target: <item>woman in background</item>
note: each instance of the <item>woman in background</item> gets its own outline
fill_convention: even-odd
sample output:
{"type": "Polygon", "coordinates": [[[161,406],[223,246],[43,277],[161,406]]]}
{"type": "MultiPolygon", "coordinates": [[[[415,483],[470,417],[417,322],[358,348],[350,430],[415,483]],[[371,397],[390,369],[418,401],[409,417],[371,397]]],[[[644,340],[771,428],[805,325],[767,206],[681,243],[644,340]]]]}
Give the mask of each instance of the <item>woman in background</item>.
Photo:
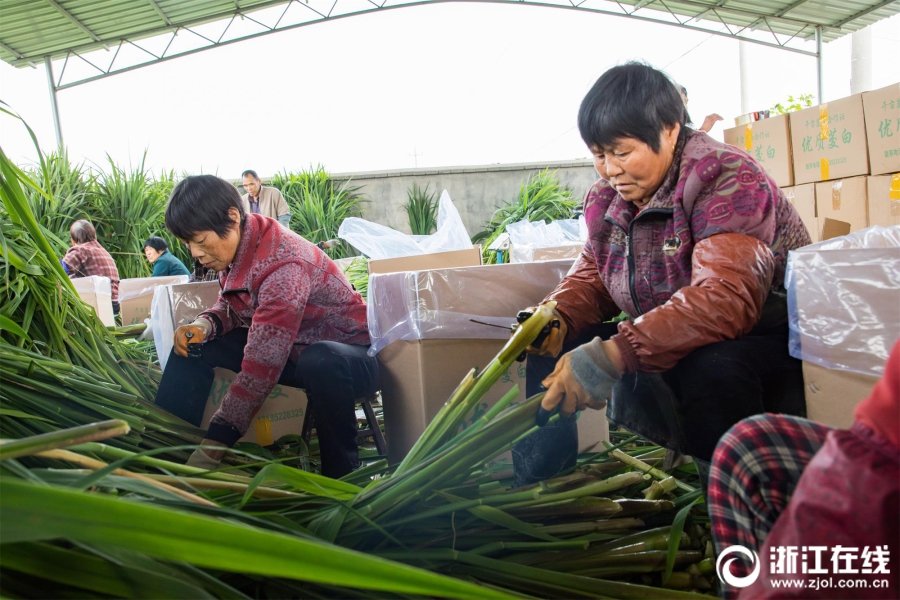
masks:
{"type": "Polygon", "coordinates": [[[184,264],[168,250],[167,242],[161,237],[154,236],[147,239],[144,245],[144,254],[148,261],[153,265],[152,276],[154,277],[180,275],[190,275],[190,273],[184,264]]]}

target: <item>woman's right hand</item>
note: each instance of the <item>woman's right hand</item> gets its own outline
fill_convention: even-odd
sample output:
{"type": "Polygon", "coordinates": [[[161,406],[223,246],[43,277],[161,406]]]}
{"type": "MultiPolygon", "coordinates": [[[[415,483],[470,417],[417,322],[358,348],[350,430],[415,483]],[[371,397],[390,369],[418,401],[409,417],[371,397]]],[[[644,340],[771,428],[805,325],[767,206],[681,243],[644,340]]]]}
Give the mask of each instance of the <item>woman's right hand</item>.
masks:
{"type": "Polygon", "coordinates": [[[193,323],[181,326],[176,329],[174,336],[174,349],[176,354],[183,357],[189,357],[188,344],[199,344],[204,342],[209,334],[211,327],[208,321],[204,319],[196,319],[193,323]]]}

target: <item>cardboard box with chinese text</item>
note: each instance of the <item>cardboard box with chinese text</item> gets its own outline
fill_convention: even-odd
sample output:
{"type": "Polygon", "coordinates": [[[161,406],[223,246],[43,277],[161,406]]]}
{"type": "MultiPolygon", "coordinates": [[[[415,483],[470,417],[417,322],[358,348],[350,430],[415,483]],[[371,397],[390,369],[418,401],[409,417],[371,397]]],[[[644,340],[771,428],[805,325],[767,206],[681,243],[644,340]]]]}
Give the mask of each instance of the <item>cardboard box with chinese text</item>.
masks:
{"type": "Polygon", "coordinates": [[[745,151],[761,164],[779,187],[790,186],[794,184],[790,128],[787,114],[760,120],[737,127],[724,130],[724,142],[745,151]]]}
{"type": "Polygon", "coordinates": [[[870,174],[876,175],[900,171],[900,83],[896,83],[881,89],[863,93],[863,101],[868,147],[870,174]]]}
{"type": "MultiPolygon", "coordinates": [[[[304,390],[278,384],[273,389],[253,419],[251,426],[239,442],[254,443],[268,447],[284,435],[300,435],[307,411],[308,400],[304,390]]],[[[214,381],[209,394],[201,425],[202,428],[206,429],[212,416],[219,407],[224,396],[237,374],[227,369],[216,368],[214,381]]]]}
{"type": "Polygon", "coordinates": [[[790,113],[791,148],[793,159],[794,185],[849,177],[867,174],[869,168],[865,126],[861,93],[800,111],[790,113]]]}

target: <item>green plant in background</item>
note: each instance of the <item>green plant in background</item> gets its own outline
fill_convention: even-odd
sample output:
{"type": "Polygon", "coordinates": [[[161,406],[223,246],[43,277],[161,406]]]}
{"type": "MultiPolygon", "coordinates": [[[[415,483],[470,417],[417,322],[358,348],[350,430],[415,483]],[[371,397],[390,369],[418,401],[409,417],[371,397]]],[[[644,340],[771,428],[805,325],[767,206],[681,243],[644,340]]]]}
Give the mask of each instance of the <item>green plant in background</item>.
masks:
{"type": "Polygon", "coordinates": [[[98,241],[108,250],[115,260],[121,278],[149,277],[152,269],[143,254],[143,242],[150,236],[164,233],[164,216],[168,196],[174,184],[174,173],[168,172],[155,179],[145,167],[143,158],[138,166],[128,171],[118,166],[109,158],[109,172],[100,172],[91,195],[92,211],[94,215],[94,224],[98,232],[98,241]]]}
{"type": "Polygon", "coordinates": [[[30,177],[40,184],[46,195],[30,188],[26,189],[26,197],[30,208],[36,219],[48,230],[48,239],[61,256],[69,246],[69,229],[72,223],[79,219],[93,219],[90,202],[90,193],[94,185],[93,175],[81,164],[76,165],[72,163],[65,148],[61,148],[56,152],[43,156],[36,169],[30,173],[30,177]]]}
{"type": "Polygon", "coordinates": [[[785,102],[776,103],[770,110],[774,115],[781,115],[801,110],[813,106],[813,94],[800,94],[796,96],[792,95],[788,96],[785,102]]]}
{"type": "MultiPolygon", "coordinates": [[[[285,171],[273,177],[269,183],[281,191],[289,205],[291,210],[291,229],[310,241],[316,243],[337,238],[338,229],[345,218],[362,215],[360,205],[364,200],[359,192],[360,187],[351,186],[349,182],[338,183],[320,166],[314,169],[293,173],[285,171]]],[[[331,258],[342,258],[354,255],[354,250],[343,241],[326,251],[331,258]]]]}
{"type": "Polygon", "coordinates": [[[521,186],[516,200],[497,209],[483,230],[473,237],[473,242],[482,244],[484,263],[489,264],[496,263],[496,252],[488,250],[489,246],[506,230],[507,225],[524,220],[549,222],[556,220],[572,218],[573,212],[578,204],[570,189],[560,183],[555,171],[545,169],[531,176],[528,181],[521,186]]]}
{"type": "Polygon", "coordinates": [[[435,191],[429,191],[428,184],[423,189],[414,182],[407,192],[407,202],[402,206],[407,213],[411,232],[414,235],[428,235],[436,231],[439,200],[435,191]]]}

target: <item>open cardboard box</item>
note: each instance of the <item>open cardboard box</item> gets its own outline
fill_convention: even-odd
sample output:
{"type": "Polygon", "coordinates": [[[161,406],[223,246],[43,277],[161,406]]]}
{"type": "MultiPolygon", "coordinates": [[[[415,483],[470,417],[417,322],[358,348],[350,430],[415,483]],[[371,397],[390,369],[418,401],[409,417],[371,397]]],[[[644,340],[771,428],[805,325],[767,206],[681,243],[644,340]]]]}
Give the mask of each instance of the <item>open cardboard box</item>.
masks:
{"type": "MultiPolygon", "coordinates": [[[[518,310],[539,303],[559,282],[573,263],[570,259],[375,275],[371,277],[369,289],[369,327],[381,366],[384,413],[390,460],[394,462],[401,460],[471,368],[484,368],[506,343],[518,310]]],[[[608,427],[604,411],[586,411],[579,419],[580,447],[586,449],[608,438],[608,427]]],[[[524,364],[515,363],[485,398],[478,412],[485,410],[516,384],[519,388],[518,400],[524,400],[525,386],[524,364]]]]}
{"type": "MultiPolygon", "coordinates": [[[[301,434],[307,410],[308,400],[304,390],[278,384],[273,389],[258,412],[254,417],[251,426],[239,442],[255,443],[262,446],[269,446],[283,436],[301,434]]],[[[224,368],[216,368],[214,381],[209,394],[201,425],[202,429],[206,429],[212,416],[218,408],[228,389],[237,374],[224,368]]]]}
{"type": "Polygon", "coordinates": [[[153,296],[156,287],[162,285],[188,283],[190,277],[186,275],[121,279],[119,286],[120,320],[123,326],[143,323],[150,316],[153,296]]]}
{"type": "Polygon", "coordinates": [[[431,269],[477,266],[482,264],[481,246],[473,246],[470,248],[418,255],[383,259],[375,259],[368,262],[369,274],[379,274],[403,271],[418,271],[431,269]]]}

